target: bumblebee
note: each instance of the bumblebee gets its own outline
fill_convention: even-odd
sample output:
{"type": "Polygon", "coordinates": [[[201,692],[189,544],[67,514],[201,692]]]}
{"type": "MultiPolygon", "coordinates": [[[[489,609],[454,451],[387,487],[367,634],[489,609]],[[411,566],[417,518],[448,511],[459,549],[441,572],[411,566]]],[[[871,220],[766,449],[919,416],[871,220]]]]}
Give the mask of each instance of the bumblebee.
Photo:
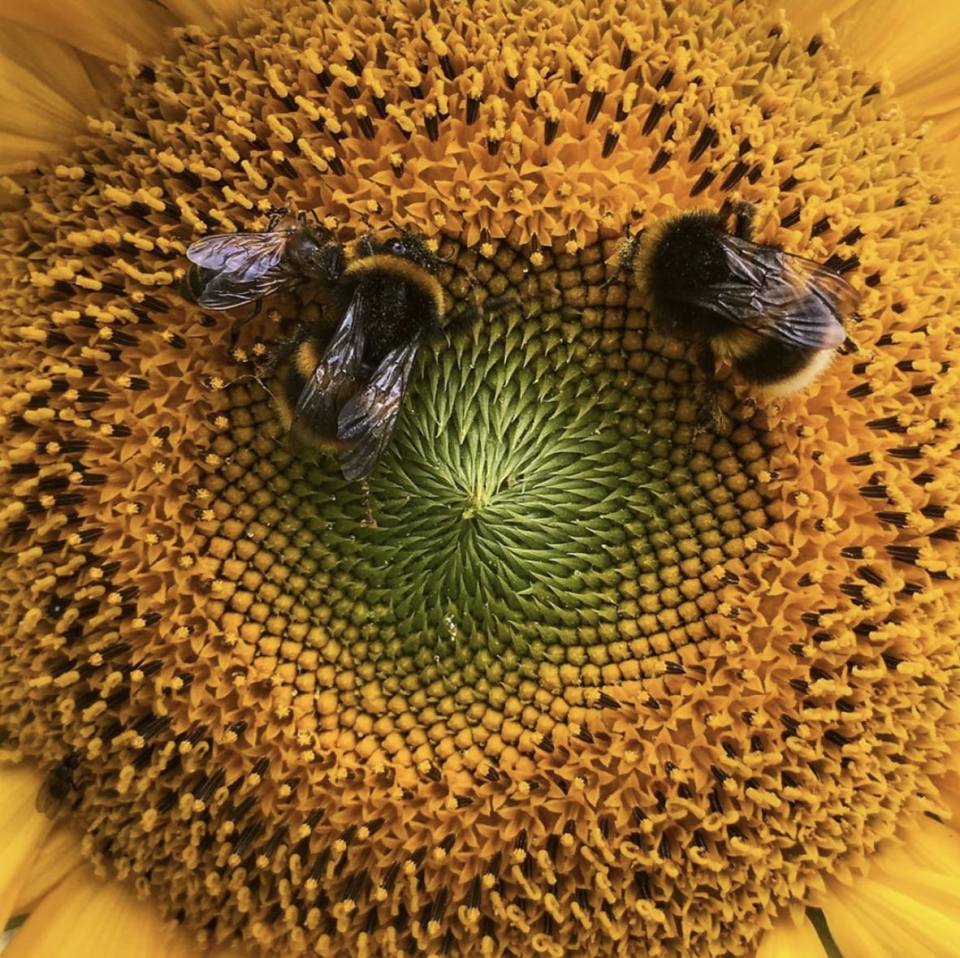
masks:
{"type": "Polygon", "coordinates": [[[444,295],[436,274],[438,263],[420,238],[410,233],[378,243],[367,237],[360,240],[334,289],[336,330],[327,343],[318,327],[306,327],[296,335],[277,401],[282,421],[288,426],[293,444],[305,449],[324,449],[337,455],[346,480],[367,478],[387,447],[398,418],[419,347],[428,336],[439,330],[444,313],[444,295]]]}
{"type": "MultiPolygon", "coordinates": [[[[181,293],[201,307],[213,309],[228,309],[260,300],[273,293],[312,283],[328,286],[338,280],[343,270],[343,249],[331,231],[317,224],[308,224],[305,214],[299,212],[293,224],[281,226],[288,213],[287,209],[275,209],[265,231],[221,234],[205,237],[191,244],[186,255],[192,265],[181,284],[181,293]]],[[[240,325],[251,320],[249,316],[240,325]]]]}
{"type": "Polygon", "coordinates": [[[699,364],[707,379],[708,403],[715,422],[722,418],[716,403],[715,368],[717,358],[727,360],[741,377],[771,397],[784,397],[804,388],[823,372],[846,337],[842,319],[856,307],[857,293],[845,279],[820,263],[751,241],[754,208],[745,202],[734,207],[735,222],[732,234],[726,230],[727,217],[720,213],[696,212],[679,215],[645,231],[636,239],[632,267],[650,295],[654,327],[668,337],[700,344],[699,364]]]}
{"type": "Polygon", "coordinates": [[[54,817],[68,804],[68,799],[73,798],[71,807],[76,808],[81,797],[74,777],[79,767],[80,761],[78,753],[72,752],[49,770],[42,783],[36,799],[37,810],[50,817],[54,817]]]}

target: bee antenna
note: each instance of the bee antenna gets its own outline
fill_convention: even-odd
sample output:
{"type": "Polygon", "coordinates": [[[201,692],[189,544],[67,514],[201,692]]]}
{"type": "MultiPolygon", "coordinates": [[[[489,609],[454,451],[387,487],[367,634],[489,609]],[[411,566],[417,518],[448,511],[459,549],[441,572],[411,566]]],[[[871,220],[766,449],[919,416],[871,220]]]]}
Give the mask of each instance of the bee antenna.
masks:
{"type": "Polygon", "coordinates": [[[359,255],[364,257],[372,255],[374,251],[374,240],[375,232],[369,228],[356,240],[356,245],[359,255]]]}

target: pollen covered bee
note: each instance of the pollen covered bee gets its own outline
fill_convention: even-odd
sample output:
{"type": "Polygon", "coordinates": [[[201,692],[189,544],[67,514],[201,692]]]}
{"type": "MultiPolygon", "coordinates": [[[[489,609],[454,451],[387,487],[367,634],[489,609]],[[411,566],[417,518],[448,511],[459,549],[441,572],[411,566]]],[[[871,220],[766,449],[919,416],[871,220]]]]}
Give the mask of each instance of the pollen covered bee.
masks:
{"type": "Polygon", "coordinates": [[[650,294],[654,327],[668,337],[701,344],[700,365],[707,378],[708,404],[715,423],[722,418],[717,405],[714,378],[716,358],[728,360],[744,380],[757,386],[768,396],[781,398],[804,388],[825,370],[833,358],[833,351],[847,339],[842,319],[856,307],[857,293],[845,279],[822,264],[751,241],[753,207],[743,202],[734,208],[735,224],[732,235],[726,229],[726,218],[719,213],[697,212],[683,214],[648,229],[635,242],[633,269],[650,294]]]}
{"type": "MultiPolygon", "coordinates": [[[[259,300],[279,291],[316,283],[326,286],[337,281],[343,269],[343,249],[331,231],[317,224],[309,224],[304,213],[298,214],[292,223],[281,225],[288,214],[285,209],[274,210],[265,231],[219,234],[205,237],[191,244],[186,255],[192,265],[181,284],[181,292],[199,306],[211,309],[228,309],[259,300]]],[[[239,323],[248,322],[252,315],[239,323]]]]}
{"type": "Polygon", "coordinates": [[[275,397],[283,423],[289,428],[293,445],[308,449],[324,449],[338,455],[344,477],[350,480],[368,477],[390,442],[419,347],[430,334],[439,330],[444,311],[444,295],[436,275],[437,261],[421,239],[409,233],[378,244],[366,237],[357,243],[355,254],[341,274],[334,290],[336,331],[327,342],[316,327],[304,327],[295,339],[280,393],[275,397]]]}

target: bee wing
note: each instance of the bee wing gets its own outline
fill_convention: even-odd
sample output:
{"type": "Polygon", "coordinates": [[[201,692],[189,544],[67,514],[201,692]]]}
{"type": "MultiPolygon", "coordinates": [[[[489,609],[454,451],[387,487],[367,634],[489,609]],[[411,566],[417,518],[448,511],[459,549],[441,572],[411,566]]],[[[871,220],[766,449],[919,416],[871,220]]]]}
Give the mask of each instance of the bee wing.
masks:
{"type": "Polygon", "coordinates": [[[57,810],[61,802],[48,781],[44,780],[41,784],[36,796],[35,805],[37,811],[49,817],[53,817],[57,810]]]}
{"type": "Polygon", "coordinates": [[[733,324],[793,347],[811,349],[832,349],[842,344],[847,336],[840,318],[855,308],[858,297],[853,287],[843,278],[826,267],[811,260],[726,235],[724,247],[732,279],[711,285],[700,295],[690,294],[688,301],[719,314],[733,324]]]}
{"type": "Polygon", "coordinates": [[[337,438],[353,444],[341,456],[341,467],[345,478],[351,481],[368,476],[373,470],[388,444],[397,421],[406,389],[420,343],[419,337],[406,345],[396,348],[386,355],[367,384],[343,406],[338,418],[337,438]]]}
{"type": "Polygon", "coordinates": [[[201,293],[196,298],[197,305],[211,309],[228,309],[264,298],[288,285],[293,278],[289,271],[278,266],[269,271],[244,279],[238,274],[221,272],[206,282],[201,293]]]}
{"type": "Polygon", "coordinates": [[[281,261],[289,235],[289,230],[267,232],[220,234],[203,238],[191,244],[186,253],[188,259],[196,265],[221,272],[233,274],[239,281],[252,279],[277,266],[281,261]]]}
{"type": "Polygon", "coordinates": [[[360,317],[362,307],[361,294],[357,293],[353,298],[334,336],[306,383],[295,406],[293,431],[296,439],[307,442],[318,437],[332,438],[336,433],[337,414],[346,398],[356,389],[356,381],[361,369],[365,338],[360,317]]]}

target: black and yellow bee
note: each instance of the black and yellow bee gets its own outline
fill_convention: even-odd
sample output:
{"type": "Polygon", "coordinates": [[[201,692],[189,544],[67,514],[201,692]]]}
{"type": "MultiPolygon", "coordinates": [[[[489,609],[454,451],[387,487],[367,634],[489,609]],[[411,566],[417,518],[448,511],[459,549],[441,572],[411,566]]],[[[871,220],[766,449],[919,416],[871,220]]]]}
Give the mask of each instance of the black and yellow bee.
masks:
{"type": "Polygon", "coordinates": [[[783,397],[804,388],[823,372],[846,337],[842,319],[856,309],[857,292],[842,276],[814,261],[751,241],[753,208],[743,202],[734,208],[735,224],[732,234],[726,230],[726,216],[706,211],[682,214],[649,228],[634,242],[632,269],[650,295],[654,328],[669,337],[701,344],[700,364],[712,393],[716,359],[726,359],[746,382],[752,383],[768,396],[783,397]]]}
{"type": "Polygon", "coordinates": [[[378,243],[367,237],[360,241],[337,282],[334,291],[336,330],[331,339],[317,326],[303,327],[296,336],[277,400],[281,418],[289,429],[293,443],[301,448],[330,450],[339,458],[344,477],[351,480],[369,476],[390,442],[419,348],[429,335],[439,330],[444,313],[444,294],[436,276],[437,261],[419,236],[407,234],[378,243]]]}
{"type": "Polygon", "coordinates": [[[36,801],[37,810],[50,817],[55,817],[61,811],[68,807],[75,808],[79,802],[81,797],[75,778],[81,760],[77,753],[71,752],[59,762],[50,768],[41,784],[36,801]]]}

